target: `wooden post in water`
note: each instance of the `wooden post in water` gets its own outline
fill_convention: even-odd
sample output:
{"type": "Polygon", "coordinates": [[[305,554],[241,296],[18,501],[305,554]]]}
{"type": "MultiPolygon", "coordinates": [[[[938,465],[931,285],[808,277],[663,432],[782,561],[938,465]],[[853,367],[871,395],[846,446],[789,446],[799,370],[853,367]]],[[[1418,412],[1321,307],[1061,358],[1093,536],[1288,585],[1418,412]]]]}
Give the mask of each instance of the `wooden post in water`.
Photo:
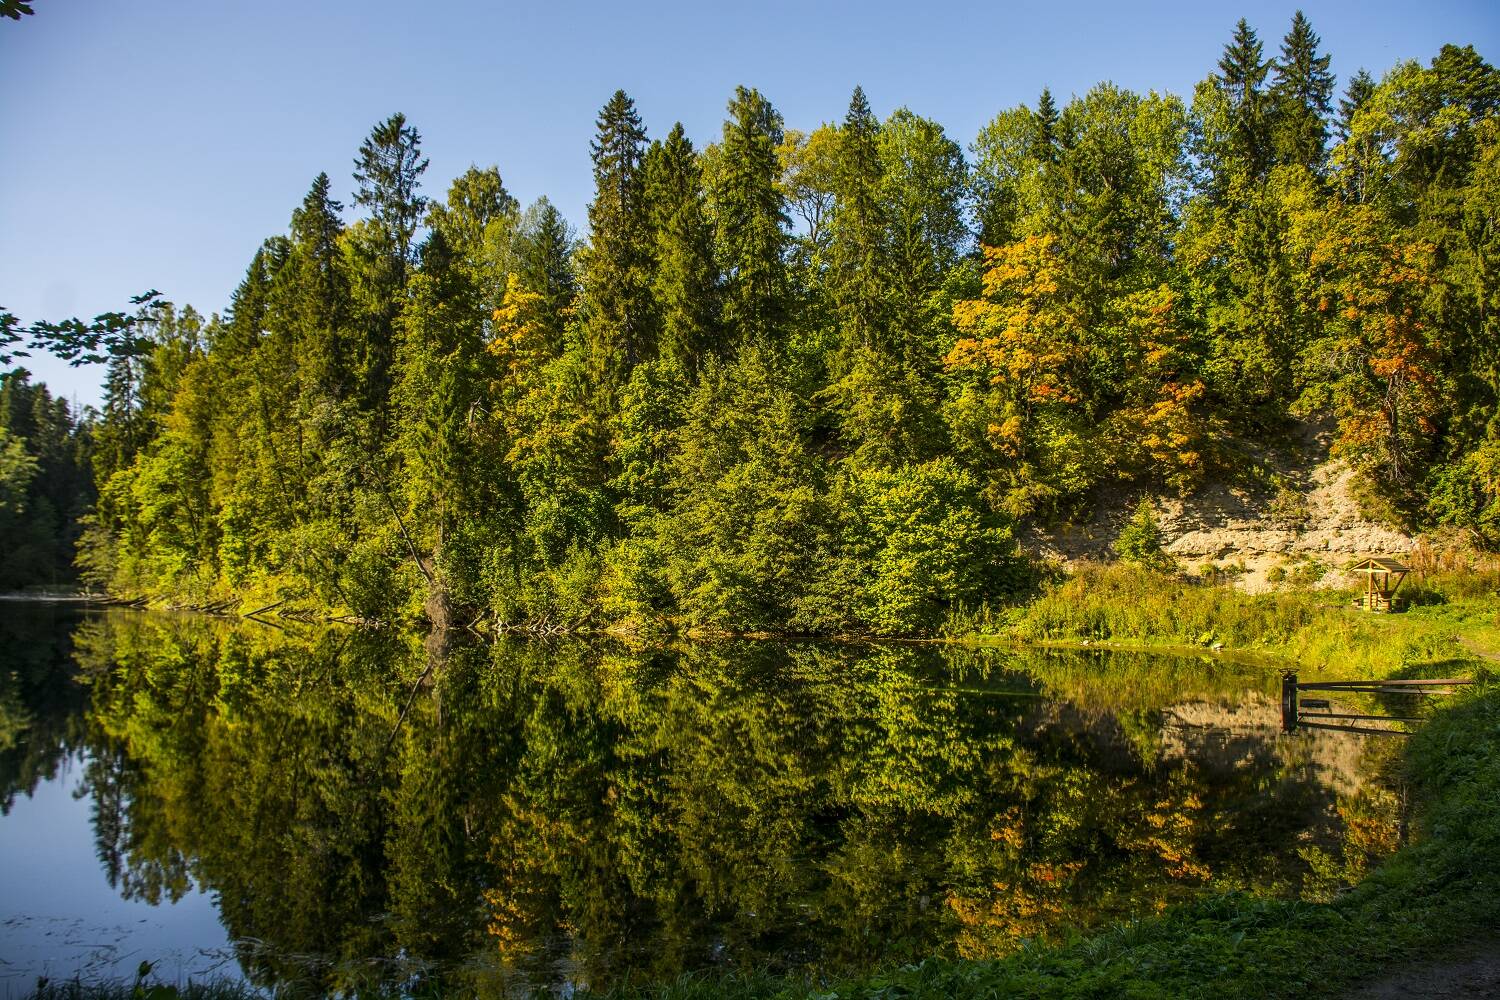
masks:
{"type": "Polygon", "coordinates": [[[1282,676],[1281,704],[1282,722],[1282,728],[1284,732],[1293,732],[1297,726],[1297,694],[1298,684],[1296,671],[1285,671],[1282,676]]]}

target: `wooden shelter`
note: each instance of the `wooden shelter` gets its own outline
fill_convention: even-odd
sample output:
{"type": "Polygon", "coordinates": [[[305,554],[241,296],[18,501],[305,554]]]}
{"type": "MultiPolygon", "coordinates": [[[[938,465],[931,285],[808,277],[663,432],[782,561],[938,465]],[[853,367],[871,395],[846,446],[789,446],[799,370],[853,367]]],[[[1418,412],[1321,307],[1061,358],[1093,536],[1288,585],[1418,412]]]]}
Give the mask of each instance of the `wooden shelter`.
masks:
{"type": "Polygon", "coordinates": [[[1398,608],[1394,594],[1409,571],[1408,567],[1396,559],[1388,557],[1372,557],[1360,561],[1349,568],[1349,572],[1365,576],[1365,591],[1356,601],[1356,605],[1366,611],[1388,613],[1398,608]]]}

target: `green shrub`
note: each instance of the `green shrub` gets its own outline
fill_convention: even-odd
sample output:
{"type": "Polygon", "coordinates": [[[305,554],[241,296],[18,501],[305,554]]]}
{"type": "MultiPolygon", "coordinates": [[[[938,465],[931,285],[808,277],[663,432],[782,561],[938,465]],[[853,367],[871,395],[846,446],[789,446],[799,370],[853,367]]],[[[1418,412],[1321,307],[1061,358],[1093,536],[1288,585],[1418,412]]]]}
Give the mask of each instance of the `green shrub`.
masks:
{"type": "Polygon", "coordinates": [[[949,458],[894,470],[857,469],[841,480],[830,502],[841,518],[841,553],[818,592],[835,604],[839,598],[828,590],[848,588],[852,615],[864,627],[883,634],[903,634],[937,628],[953,608],[976,605],[1014,586],[1015,545],[1009,529],[984,504],[978,482],[949,458]]]}
{"type": "Polygon", "coordinates": [[[1173,564],[1162,545],[1162,536],[1151,497],[1142,498],[1133,516],[1122,530],[1114,545],[1114,550],[1120,561],[1163,571],[1172,569],[1173,564]]]}
{"type": "Polygon", "coordinates": [[[1299,492],[1282,483],[1267,508],[1267,515],[1272,522],[1289,529],[1299,531],[1305,528],[1310,516],[1310,510],[1306,497],[1299,492]]]}

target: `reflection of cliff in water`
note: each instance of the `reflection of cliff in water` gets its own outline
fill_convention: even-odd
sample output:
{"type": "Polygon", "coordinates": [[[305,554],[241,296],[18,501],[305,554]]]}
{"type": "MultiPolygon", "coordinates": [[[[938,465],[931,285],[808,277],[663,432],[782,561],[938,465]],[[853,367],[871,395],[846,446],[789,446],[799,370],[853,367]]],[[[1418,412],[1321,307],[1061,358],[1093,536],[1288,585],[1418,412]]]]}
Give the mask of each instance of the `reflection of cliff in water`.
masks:
{"type": "Polygon", "coordinates": [[[1370,743],[1369,737],[1336,731],[1283,733],[1279,702],[1260,692],[1250,692],[1234,702],[1195,701],[1169,706],[1163,710],[1163,752],[1167,757],[1194,759],[1200,767],[1224,771],[1257,767],[1280,771],[1296,768],[1306,773],[1312,782],[1339,795],[1354,795],[1365,783],[1370,769],[1361,765],[1370,743]]]}

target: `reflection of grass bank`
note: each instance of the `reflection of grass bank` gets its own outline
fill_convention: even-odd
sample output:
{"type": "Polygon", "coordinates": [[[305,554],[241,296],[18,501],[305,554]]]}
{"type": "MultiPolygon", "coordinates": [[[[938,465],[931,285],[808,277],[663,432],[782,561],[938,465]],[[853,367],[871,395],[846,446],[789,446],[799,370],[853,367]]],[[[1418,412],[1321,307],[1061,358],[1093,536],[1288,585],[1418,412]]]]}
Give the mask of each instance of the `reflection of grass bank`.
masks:
{"type": "Polygon", "coordinates": [[[1051,586],[1034,603],[966,624],[970,634],[1033,642],[1090,642],[1131,647],[1191,646],[1265,655],[1317,672],[1344,677],[1383,676],[1420,665],[1472,660],[1486,652],[1500,650],[1500,603],[1494,595],[1500,580],[1496,574],[1429,576],[1409,588],[1415,605],[1400,615],[1371,615],[1353,611],[1344,592],[1306,589],[1251,596],[1223,586],[1202,585],[1123,566],[1091,566],[1051,586]]]}
{"type": "Polygon", "coordinates": [[[952,669],[962,671],[972,666],[975,673],[1000,663],[1005,671],[1016,671],[1048,697],[1070,704],[1081,711],[1102,714],[1160,711],[1166,707],[1194,701],[1237,701],[1251,688],[1273,698],[1279,689],[1279,675],[1262,662],[1242,657],[1209,655],[1200,649],[1164,647],[1145,651],[1077,648],[1076,644],[1059,643],[1055,646],[1035,644],[1005,650],[1003,658],[995,658],[993,648],[966,646],[949,647],[943,652],[952,669]]]}

